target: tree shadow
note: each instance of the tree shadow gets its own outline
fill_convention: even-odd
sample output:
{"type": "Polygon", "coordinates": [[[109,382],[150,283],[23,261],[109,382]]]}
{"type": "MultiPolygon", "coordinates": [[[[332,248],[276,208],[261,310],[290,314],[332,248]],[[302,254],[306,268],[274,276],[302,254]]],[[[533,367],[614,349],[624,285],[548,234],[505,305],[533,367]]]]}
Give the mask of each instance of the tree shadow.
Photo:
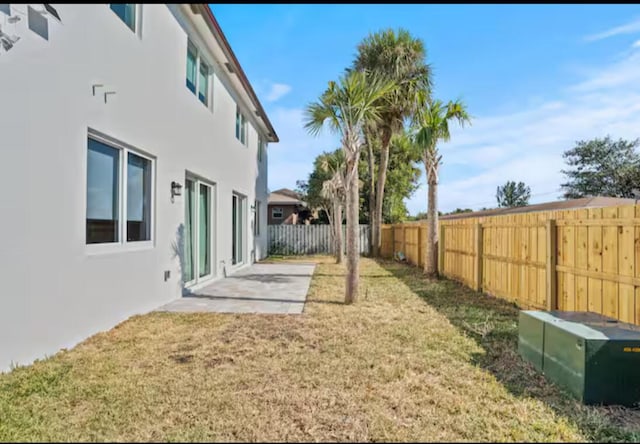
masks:
{"type": "Polygon", "coordinates": [[[585,406],[576,400],[565,390],[549,381],[517,353],[519,308],[514,304],[486,294],[476,292],[457,282],[446,279],[435,280],[426,278],[420,269],[391,261],[379,260],[379,264],[408,287],[426,303],[445,316],[460,331],[475,341],[483,351],[472,356],[472,363],[489,372],[514,396],[535,398],[543,402],[552,409],[572,422],[584,433],[597,441],[629,441],[637,442],[640,438],[640,410],[614,406],[585,406]]]}
{"type": "Polygon", "coordinates": [[[231,275],[226,278],[229,280],[247,280],[266,283],[284,283],[293,282],[297,278],[305,278],[309,275],[299,274],[289,274],[271,273],[267,274],[251,273],[243,273],[241,274],[231,275]]]}
{"type": "Polygon", "coordinates": [[[171,259],[174,260],[178,257],[180,268],[180,277],[178,281],[178,284],[180,288],[180,294],[184,295],[185,291],[185,287],[184,282],[185,282],[184,275],[185,266],[184,259],[184,232],[185,228],[183,223],[180,223],[176,230],[175,240],[171,244],[171,250],[172,254],[171,259]]]}
{"type": "Polygon", "coordinates": [[[281,303],[285,303],[304,304],[305,300],[288,299],[270,298],[251,297],[239,296],[213,295],[202,293],[195,292],[184,296],[186,298],[203,299],[207,299],[212,301],[221,300],[230,300],[249,301],[268,302],[281,303]]]}

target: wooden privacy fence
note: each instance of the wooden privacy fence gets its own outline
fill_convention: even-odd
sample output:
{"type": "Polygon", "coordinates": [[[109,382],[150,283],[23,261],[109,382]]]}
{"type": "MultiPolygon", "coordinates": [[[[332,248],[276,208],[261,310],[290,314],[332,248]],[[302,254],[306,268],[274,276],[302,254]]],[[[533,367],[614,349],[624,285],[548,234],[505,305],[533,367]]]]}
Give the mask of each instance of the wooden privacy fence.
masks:
{"type": "MultiPolygon", "coordinates": [[[[640,325],[640,206],[612,207],[525,213],[497,216],[441,220],[439,226],[438,269],[446,276],[460,281],[473,288],[516,303],[523,308],[591,311],[640,325]]],[[[404,252],[409,262],[415,265],[423,266],[427,225],[403,224],[384,227],[382,231],[382,254],[388,258],[398,251],[404,252]]]]}
{"type": "MultiPolygon", "coordinates": [[[[331,254],[333,251],[333,242],[331,236],[331,229],[330,225],[297,225],[282,224],[278,225],[268,225],[268,254],[294,255],[317,254],[331,254]]],[[[359,238],[360,254],[369,254],[369,225],[359,225],[359,238]]],[[[343,232],[344,248],[346,253],[346,226],[343,224],[343,232]]]]}

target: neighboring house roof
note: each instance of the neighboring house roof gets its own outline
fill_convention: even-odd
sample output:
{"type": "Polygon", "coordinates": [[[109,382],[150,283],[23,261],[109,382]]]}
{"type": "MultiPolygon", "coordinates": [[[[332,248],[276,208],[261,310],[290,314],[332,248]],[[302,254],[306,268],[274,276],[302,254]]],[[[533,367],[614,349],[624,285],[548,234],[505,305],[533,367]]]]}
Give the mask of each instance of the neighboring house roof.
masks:
{"type": "Polygon", "coordinates": [[[525,206],[508,208],[499,208],[481,211],[453,214],[441,216],[438,219],[445,220],[449,220],[473,217],[482,217],[503,215],[532,212],[565,210],[585,208],[595,208],[625,205],[631,205],[635,203],[634,199],[599,196],[575,199],[555,201],[525,206]]]}
{"type": "Polygon", "coordinates": [[[235,73],[241,84],[256,108],[255,114],[263,120],[269,132],[268,136],[270,142],[278,142],[279,139],[270,121],[248,79],[233,51],[221,28],[208,5],[209,4],[191,4],[192,11],[196,14],[201,14],[209,26],[211,31],[222,50],[228,60],[227,68],[231,74],[235,73]]]}
{"type": "Polygon", "coordinates": [[[283,188],[278,190],[271,192],[268,197],[268,204],[291,205],[306,205],[306,203],[300,199],[300,196],[294,190],[283,188]]]}

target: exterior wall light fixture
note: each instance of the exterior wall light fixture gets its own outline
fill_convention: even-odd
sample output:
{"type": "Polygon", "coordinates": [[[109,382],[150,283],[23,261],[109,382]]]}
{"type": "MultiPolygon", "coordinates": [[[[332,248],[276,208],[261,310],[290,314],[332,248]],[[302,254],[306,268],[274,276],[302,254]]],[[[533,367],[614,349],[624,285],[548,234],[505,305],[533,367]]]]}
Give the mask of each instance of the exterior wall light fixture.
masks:
{"type": "Polygon", "coordinates": [[[174,197],[175,196],[181,196],[182,189],[182,185],[178,182],[172,181],[171,184],[171,200],[173,203],[174,197]]]}

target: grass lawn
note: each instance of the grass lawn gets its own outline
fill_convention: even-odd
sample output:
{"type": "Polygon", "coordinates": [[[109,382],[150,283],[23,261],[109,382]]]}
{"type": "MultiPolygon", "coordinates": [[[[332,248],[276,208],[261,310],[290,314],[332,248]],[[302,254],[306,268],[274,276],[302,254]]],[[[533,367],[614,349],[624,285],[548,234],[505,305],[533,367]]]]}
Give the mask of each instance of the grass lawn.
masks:
{"type": "Polygon", "coordinates": [[[344,269],[331,263],[330,258],[315,258],[318,262],[304,315],[245,315],[156,313],[132,318],[108,332],[95,335],[73,349],[0,376],[0,440],[82,441],[177,441],[182,440],[259,441],[531,441],[640,440],[640,412],[616,407],[585,407],[576,402],[531,369],[517,356],[517,309],[507,303],[472,292],[450,281],[428,281],[417,269],[398,264],[362,259],[361,300],[354,306],[343,306],[344,269]]]}

